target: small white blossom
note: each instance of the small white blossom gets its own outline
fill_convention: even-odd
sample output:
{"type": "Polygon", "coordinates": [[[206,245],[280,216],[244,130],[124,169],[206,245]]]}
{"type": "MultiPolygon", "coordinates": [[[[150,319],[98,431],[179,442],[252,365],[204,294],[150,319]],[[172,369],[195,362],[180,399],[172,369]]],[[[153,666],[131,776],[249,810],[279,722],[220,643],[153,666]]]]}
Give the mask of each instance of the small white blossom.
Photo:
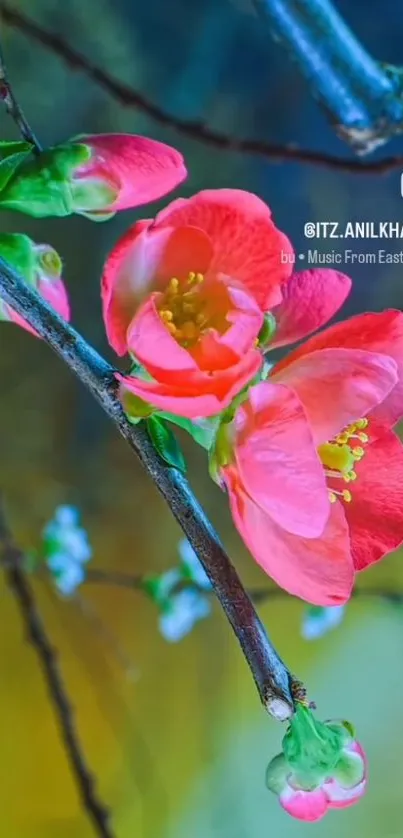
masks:
{"type": "Polygon", "coordinates": [[[185,537],[179,542],[178,549],[182,564],[186,572],[188,578],[201,588],[209,591],[212,587],[209,579],[202,565],[190,543],[185,537]]]}
{"type": "Polygon", "coordinates": [[[189,633],[197,622],[207,617],[210,613],[210,604],[207,599],[194,590],[183,590],[173,596],[167,601],[159,618],[159,628],[162,635],[168,642],[177,642],[189,633]]]}
{"type": "Polygon", "coordinates": [[[340,625],[343,619],[345,611],[345,606],[318,607],[314,606],[305,609],[301,628],[301,634],[304,639],[309,640],[315,640],[323,636],[330,631],[340,625]]]}
{"type": "Polygon", "coordinates": [[[59,592],[66,596],[72,595],[85,578],[85,571],[83,566],[92,558],[92,551],[86,531],[80,525],[78,509],[67,505],[58,507],[55,511],[53,519],[46,525],[43,531],[43,550],[47,565],[53,577],[59,592]]]}
{"type": "Polygon", "coordinates": [[[79,526],[79,512],[77,508],[72,506],[66,505],[61,505],[56,508],[54,515],[54,521],[56,521],[59,526],[64,527],[70,527],[79,526]]]}
{"type": "Polygon", "coordinates": [[[66,554],[54,554],[48,561],[48,566],[52,573],[56,585],[60,593],[64,596],[72,596],[85,579],[85,573],[81,564],[73,560],[66,554]]]}

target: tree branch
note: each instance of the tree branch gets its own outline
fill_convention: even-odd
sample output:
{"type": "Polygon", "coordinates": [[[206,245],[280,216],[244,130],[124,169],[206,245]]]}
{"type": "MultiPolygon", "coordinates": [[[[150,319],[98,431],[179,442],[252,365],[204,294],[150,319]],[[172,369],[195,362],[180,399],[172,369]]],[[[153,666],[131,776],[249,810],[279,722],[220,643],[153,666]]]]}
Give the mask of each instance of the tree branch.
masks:
{"type": "Polygon", "coordinates": [[[341,137],[360,153],[367,154],[403,130],[403,100],[402,69],[389,66],[376,61],[369,55],[338,13],[330,0],[253,0],[256,9],[268,23],[273,37],[282,43],[307,80],[311,89],[328,113],[341,137]]]}
{"type": "Polygon", "coordinates": [[[282,720],[290,716],[294,709],[293,693],[296,684],[268,637],[251,601],[204,511],[193,494],[184,476],[178,471],[165,465],[156,452],[142,424],[133,425],[127,420],[116,394],[115,370],[71,327],[62,320],[55,312],[4,260],[0,259],[0,297],[22,316],[55,351],[93,395],[135,453],[163,496],[206,570],[221,605],[238,639],[255,681],[261,699],[268,712],[276,718],[282,720]]]}
{"type": "Polygon", "coordinates": [[[379,160],[364,162],[297,148],[294,144],[283,145],[254,139],[239,139],[214,130],[201,123],[192,122],[172,116],[148,100],[145,95],[109,75],[103,68],[98,66],[76,50],[62,37],[47,31],[38,23],[32,20],[5,2],[0,2],[0,16],[5,24],[18,30],[54,53],[66,63],[71,69],[82,72],[121,105],[139,110],[158,123],[176,131],[192,140],[200,142],[219,150],[257,155],[274,162],[292,162],[312,165],[359,174],[383,174],[395,169],[403,169],[403,155],[393,156],[379,160]]]}
{"type": "Polygon", "coordinates": [[[33,151],[38,154],[42,149],[35,135],[25,117],[14,95],[10,84],[8,78],[7,70],[2,49],[0,44],[0,98],[4,103],[9,114],[17,126],[22,136],[25,140],[33,145],[33,151]]]}
{"type": "Polygon", "coordinates": [[[75,725],[73,708],[71,704],[60,672],[56,653],[47,635],[45,627],[37,607],[33,592],[23,569],[24,555],[13,542],[6,521],[3,507],[0,500],[0,551],[7,583],[15,598],[29,639],[37,654],[44,677],[53,709],[56,717],[75,781],[84,806],[93,825],[95,833],[101,838],[114,838],[114,834],[109,824],[109,812],[98,797],[93,777],[87,765],[75,725]]]}
{"type": "MultiPolygon", "coordinates": [[[[144,584],[147,577],[118,571],[112,571],[89,567],[86,571],[86,578],[84,584],[100,584],[105,586],[118,587],[140,591],[144,588],[144,584]]],[[[403,602],[403,592],[385,588],[360,588],[353,589],[351,598],[376,598],[398,604],[403,602]]],[[[264,588],[260,587],[255,589],[248,589],[248,594],[254,603],[260,603],[277,599],[292,599],[291,595],[281,588],[275,587],[264,588]]],[[[205,595],[208,591],[198,586],[196,582],[190,581],[184,582],[184,586],[195,588],[205,595]]]]}

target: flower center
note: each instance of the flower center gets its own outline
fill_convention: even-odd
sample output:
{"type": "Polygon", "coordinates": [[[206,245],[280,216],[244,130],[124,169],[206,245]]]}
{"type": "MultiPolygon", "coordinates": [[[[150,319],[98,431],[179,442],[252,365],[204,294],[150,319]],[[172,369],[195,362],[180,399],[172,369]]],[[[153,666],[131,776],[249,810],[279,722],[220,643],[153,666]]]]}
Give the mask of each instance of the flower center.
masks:
{"type": "Polygon", "coordinates": [[[182,283],[176,278],[171,279],[163,295],[159,305],[159,314],[165,326],[176,340],[182,345],[187,347],[196,343],[200,336],[205,330],[208,324],[208,316],[206,310],[206,298],[201,292],[205,277],[199,273],[190,272],[186,280],[182,283]]]}
{"type": "MultiPolygon", "coordinates": [[[[370,440],[364,430],[368,425],[367,418],[362,418],[343,429],[334,439],[318,447],[318,453],[325,470],[326,477],[332,479],[340,479],[347,484],[357,479],[357,474],[354,467],[357,462],[361,460],[365,453],[364,445],[370,440]]],[[[352,497],[351,491],[345,488],[339,490],[332,487],[329,491],[330,502],[334,503],[339,497],[347,503],[351,503],[352,497]]]]}

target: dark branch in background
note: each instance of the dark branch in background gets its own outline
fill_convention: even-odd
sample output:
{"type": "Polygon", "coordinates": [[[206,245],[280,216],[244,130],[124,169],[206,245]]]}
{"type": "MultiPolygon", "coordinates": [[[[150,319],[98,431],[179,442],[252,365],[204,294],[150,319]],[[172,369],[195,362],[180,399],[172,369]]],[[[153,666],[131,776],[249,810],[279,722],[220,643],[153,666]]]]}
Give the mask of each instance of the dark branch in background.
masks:
{"type": "Polygon", "coordinates": [[[133,450],[165,499],[203,565],[224,611],[232,626],[251,670],[261,699],[268,712],[279,720],[290,716],[294,710],[293,691],[296,684],[268,637],[256,611],[218,537],[183,475],[178,471],[165,465],[156,452],[142,423],[133,426],[127,419],[116,394],[115,370],[27,284],[13,269],[0,258],[0,297],[22,316],[55,351],[87,388],[112,420],[123,437],[133,450]]]}
{"type": "Polygon", "coordinates": [[[283,44],[292,59],[296,61],[300,71],[308,81],[310,89],[316,96],[329,115],[339,135],[359,153],[367,153],[403,131],[403,70],[383,64],[373,59],[356,38],[329,0],[253,0],[255,8],[268,23],[272,36],[283,44]]]}
{"type": "Polygon", "coordinates": [[[239,139],[214,130],[201,123],[189,121],[172,116],[148,100],[145,95],[114,78],[102,68],[98,66],[77,51],[62,37],[46,30],[42,26],[8,4],[0,1],[0,16],[4,23],[16,29],[54,53],[73,69],[81,71],[114,99],[122,105],[142,112],[155,121],[195,141],[201,142],[218,150],[258,155],[272,161],[303,163],[360,174],[382,174],[397,168],[403,168],[403,155],[390,157],[379,160],[363,162],[299,148],[292,144],[284,145],[252,139],[239,139]]]}
{"type": "MultiPolygon", "coordinates": [[[[118,571],[112,571],[95,568],[87,568],[85,583],[92,584],[100,584],[105,586],[116,587],[140,591],[144,589],[144,584],[147,577],[118,571]]],[[[374,598],[392,603],[403,604],[403,592],[385,588],[357,588],[352,591],[352,598],[374,598]]],[[[248,594],[255,603],[261,603],[275,599],[294,599],[282,588],[271,587],[265,588],[248,589],[248,594]]],[[[195,588],[205,595],[209,592],[192,581],[182,583],[187,587],[195,588]]]]}
{"type": "Polygon", "coordinates": [[[23,569],[24,555],[13,542],[6,521],[3,507],[0,498],[0,555],[7,583],[14,596],[28,637],[38,657],[50,699],[57,721],[75,781],[84,806],[93,825],[95,834],[102,838],[114,838],[114,834],[109,824],[109,812],[98,798],[93,777],[88,767],[80,742],[74,719],[74,711],[69,698],[60,672],[56,653],[49,640],[30,585],[23,569]]]}
{"type": "Polygon", "coordinates": [[[37,154],[41,152],[41,147],[35,135],[29,125],[14,95],[11,87],[9,83],[6,65],[1,45],[0,46],[0,100],[4,102],[8,113],[16,124],[22,136],[27,142],[32,143],[34,150],[37,154]]]}

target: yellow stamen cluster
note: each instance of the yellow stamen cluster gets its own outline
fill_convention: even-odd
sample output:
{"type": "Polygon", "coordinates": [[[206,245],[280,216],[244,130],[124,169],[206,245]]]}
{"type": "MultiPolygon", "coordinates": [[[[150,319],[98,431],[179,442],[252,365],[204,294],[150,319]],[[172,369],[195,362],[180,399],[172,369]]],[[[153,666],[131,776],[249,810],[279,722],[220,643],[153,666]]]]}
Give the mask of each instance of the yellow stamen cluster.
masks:
{"type": "Polygon", "coordinates": [[[185,282],[181,282],[175,277],[171,279],[164,293],[159,309],[160,316],[166,327],[175,339],[184,346],[188,346],[196,342],[207,323],[206,315],[202,299],[200,295],[200,287],[204,281],[204,276],[199,273],[190,272],[185,282]]]}
{"type": "MultiPolygon", "coordinates": [[[[356,462],[360,461],[366,452],[363,446],[355,444],[355,439],[365,445],[369,440],[368,435],[363,431],[368,425],[367,418],[362,418],[343,429],[334,439],[320,446],[318,450],[319,456],[325,468],[325,476],[331,478],[340,478],[346,483],[352,482],[357,479],[357,474],[354,468],[356,462]]],[[[329,501],[334,504],[339,496],[344,502],[348,503],[352,502],[352,493],[347,489],[339,490],[329,489],[329,501]]]]}

